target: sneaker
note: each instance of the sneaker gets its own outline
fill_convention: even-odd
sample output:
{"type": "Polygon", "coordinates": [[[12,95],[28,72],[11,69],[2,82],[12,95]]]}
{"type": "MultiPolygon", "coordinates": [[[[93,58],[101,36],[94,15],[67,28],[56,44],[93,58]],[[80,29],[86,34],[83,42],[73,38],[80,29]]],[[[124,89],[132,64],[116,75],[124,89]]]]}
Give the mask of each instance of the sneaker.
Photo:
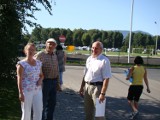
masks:
{"type": "Polygon", "coordinates": [[[130,117],[130,120],[134,120],[134,119],[138,118],[138,116],[139,112],[137,111],[138,112],[133,112],[130,117]]]}
{"type": "Polygon", "coordinates": [[[129,116],[129,119],[132,120],[133,120],[133,114],[132,112],[129,116]]]}

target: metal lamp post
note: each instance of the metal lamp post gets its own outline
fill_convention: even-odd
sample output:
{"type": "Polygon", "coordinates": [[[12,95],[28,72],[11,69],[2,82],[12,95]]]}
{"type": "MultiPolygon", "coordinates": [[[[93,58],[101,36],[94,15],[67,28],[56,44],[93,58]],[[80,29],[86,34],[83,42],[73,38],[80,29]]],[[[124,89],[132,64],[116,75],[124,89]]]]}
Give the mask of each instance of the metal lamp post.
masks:
{"type": "Polygon", "coordinates": [[[132,0],[131,9],[131,18],[130,31],[129,42],[128,55],[128,63],[130,63],[130,56],[131,44],[132,32],[132,28],[133,16],[133,12],[134,0],[132,0]]]}
{"type": "MultiPolygon", "coordinates": [[[[158,33],[157,33],[155,45],[155,54],[156,56],[157,47],[158,35],[158,33]]],[[[156,26],[157,24],[157,22],[155,21],[156,26]]],[[[158,28],[157,27],[157,29],[158,29],[158,28]]]]}

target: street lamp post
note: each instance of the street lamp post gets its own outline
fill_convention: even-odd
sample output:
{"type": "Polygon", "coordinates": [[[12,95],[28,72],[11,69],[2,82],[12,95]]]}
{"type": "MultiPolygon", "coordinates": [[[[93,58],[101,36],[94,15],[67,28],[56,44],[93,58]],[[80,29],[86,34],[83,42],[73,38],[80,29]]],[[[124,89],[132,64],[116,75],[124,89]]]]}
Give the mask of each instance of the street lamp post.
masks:
{"type": "MultiPolygon", "coordinates": [[[[158,33],[157,34],[155,44],[155,54],[156,56],[157,47],[158,35],[158,33]]],[[[156,26],[157,24],[157,22],[155,21],[156,26]]],[[[158,31],[158,27],[157,30],[158,31]]]]}
{"type": "Polygon", "coordinates": [[[132,26],[133,16],[133,12],[134,0],[132,0],[131,9],[131,18],[130,31],[129,42],[128,55],[128,63],[130,63],[130,55],[131,45],[132,31],[132,26]]]}

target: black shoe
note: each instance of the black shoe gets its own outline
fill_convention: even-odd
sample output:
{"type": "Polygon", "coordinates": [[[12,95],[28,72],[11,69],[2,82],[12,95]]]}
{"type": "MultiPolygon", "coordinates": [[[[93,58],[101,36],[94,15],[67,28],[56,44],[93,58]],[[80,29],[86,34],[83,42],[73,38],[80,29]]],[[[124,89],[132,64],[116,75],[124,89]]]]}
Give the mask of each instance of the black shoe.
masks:
{"type": "Polygon", "coordinates": [[[133,112],[130,117],[129,119],[132,120],[134,120],[138,118],[139,112],[137,111],[138,112],[133,112]]]}

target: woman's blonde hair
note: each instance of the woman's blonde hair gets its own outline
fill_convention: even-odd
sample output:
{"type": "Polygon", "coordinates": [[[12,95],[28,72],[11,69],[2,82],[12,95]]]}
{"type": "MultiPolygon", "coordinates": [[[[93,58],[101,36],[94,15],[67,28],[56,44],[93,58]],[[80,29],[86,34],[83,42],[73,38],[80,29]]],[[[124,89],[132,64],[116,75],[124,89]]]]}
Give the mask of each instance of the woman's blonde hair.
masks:
{"type": "Polygon", "coordinates": [[[35,44],[33,43],[27,43],[24,48],[24,54],[25,52],[28,47],[29,46],[33,46],[36,50],[35,44]]]}

